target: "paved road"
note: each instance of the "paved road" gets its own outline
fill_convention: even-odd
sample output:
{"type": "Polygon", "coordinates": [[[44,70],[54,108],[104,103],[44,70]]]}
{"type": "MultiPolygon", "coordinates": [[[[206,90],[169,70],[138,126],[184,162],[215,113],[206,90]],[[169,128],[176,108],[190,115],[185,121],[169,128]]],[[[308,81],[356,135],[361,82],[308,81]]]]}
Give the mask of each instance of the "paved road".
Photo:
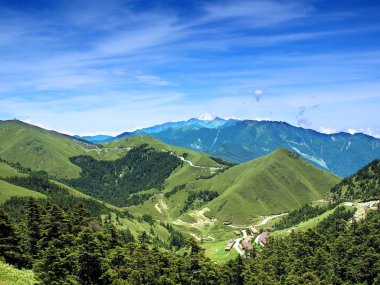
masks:
{"type": "Polygon", "coordinates": [[[240,241],[244,238],[239,238],[234,241],[236,241],[233,247],[235,248],[235,249],[240,255],[244,255],[244,253],[239,247],[240,241]]]}
{"type": "Polygon", "coordinates": [[[262,221],[258,224],[254,226],[260,226],[265,224],[270,220],[277,217],[284,216],[282,215],[286,215],[289,213],[284,213],[276,215],[271,215],[267,217],[262,221]]]}

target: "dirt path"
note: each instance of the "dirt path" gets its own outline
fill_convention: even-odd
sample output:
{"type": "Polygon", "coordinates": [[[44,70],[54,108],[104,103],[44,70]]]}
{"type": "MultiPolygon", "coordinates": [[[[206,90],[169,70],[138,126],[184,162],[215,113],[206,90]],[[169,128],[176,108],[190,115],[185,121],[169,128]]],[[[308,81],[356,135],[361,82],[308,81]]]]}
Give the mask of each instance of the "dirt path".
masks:
{"type": "Polygon", "coordinates": [[[161,214],[163,214],[163,210],[164,211],[166,212],[168,209],[168,207],[164,200],[161,197],[158,202],[158,203],[155,204],[155,207],[157,211],[161,214]]]}
{"type": "Polygon", "coordinates": [[[366,209],[376,210],[377,208],[377,204],[379,204],[380,202],[380,200],[374,200],[366,202],[358,203],[347,202],[343,204],[347,206],[355,207],[356,209],[354,216],[355,220],[357,221],[365,219],[366,215],[366,209]]]}
{"type": "Polygon", "coordinates": [[[214,171],[224,169],[221,167],[212,167],[202,166],[194,165],[192,161],[188,160],[181,156],[176,156],[180,159],[185,162],[189,163],[190,165],[191,166],[195,168],[210,169],[208,170],[214,171]]]}
{"type": "Polygon", "coordinates": [[[192,217],[197,221],[194,223],[189,223],[185,222],[180,219],[178,219],[172,223],[175,223],[173,224],[188,226],[186,227],[202,228],[207,225],[213,225],[216,223],[216,219],[214,218],[211,219],[205,216],[204,213],[210,211],[210,209],[206,207],[200,210],[197,210],[189,214],[192,217]]]}
{"type": "Polygon", "coordinates": [[[275,218],[286,215],[289,213],[281,213],[283,214],[271,215],[266,217],[258,224],[254,226],[260,226],[265,224],[270,220],[274,218],[275,218]]]}

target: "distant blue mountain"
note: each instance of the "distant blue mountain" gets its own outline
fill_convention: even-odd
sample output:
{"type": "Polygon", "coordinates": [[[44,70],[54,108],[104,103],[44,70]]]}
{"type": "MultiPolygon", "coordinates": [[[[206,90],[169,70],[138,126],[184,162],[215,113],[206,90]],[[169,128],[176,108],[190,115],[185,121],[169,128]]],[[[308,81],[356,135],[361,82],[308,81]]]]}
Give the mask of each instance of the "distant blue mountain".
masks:
{"type": "Polygon", "coordinates": [[[380,158],[380,140],[370,136],[360,133],[352,135],[347,133],[325,134],[312,130],[293,126],[284,122],[243,120],[245,121],[217,119],[208,121],[193,119],[186,121],[167,123],[129,133],[124,133],[114,138],[116,140],[127,136],[142,135],[149,135],[166,143],[187,148],[193,150],[201,151],[228,161],[239,163],[263,156],[279,148],[283,147],[297,153],[310,162],[315,165],[343,177],[350,175],[374,159],[380,158]]]}
{"type": "Polygon", "coordinates": [[[93,143],[100,143],[113,141],[116,139],[112,136],[104,135],[86,136],[82,136],[76,135],[73,137],[80,139],[93,143]]]}

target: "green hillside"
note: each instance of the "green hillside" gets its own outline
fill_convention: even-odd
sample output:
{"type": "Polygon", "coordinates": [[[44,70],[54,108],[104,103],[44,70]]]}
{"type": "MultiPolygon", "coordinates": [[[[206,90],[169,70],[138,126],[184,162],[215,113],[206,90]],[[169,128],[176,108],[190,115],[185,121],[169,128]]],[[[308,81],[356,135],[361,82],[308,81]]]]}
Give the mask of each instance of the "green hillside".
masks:
{"type": "Polygon", "coordinates": [[[26,188],[17,186],[4,181],[0,179],[0,204],[4,202],[12,197],[16,196],[19,197],[27,197],[42,198],[46,198],[46,196],[40,193],[30,190],[26,188]]]}
{"type": "Polygon", "coordinates": [[[220,220],[231,220],[237,223],[248,223],[252,222],[259,217],[291,210],[298,208],[311,201],[321,199],[323,195],[329,191],[341,179],[334,175],[315,167],[301,158],[297,155],[285,149],[280,149],[266,156],[231,168],[211,179],[197,181],[188,184],[187,188],[191,191],[209,190],[218,192],[221,195],[206,205],[211,211],[206,215],[218,218],[220,220]]]}
{"type": "Polygon", "coordinates": [[[346,199],[350,199],[354,200],[359,199],[380,199],[380,160],[376,159],[364,167],[354,174],[344,179],[331,190],[332,194],[337,198],[345,197],[346,199]]]}
{"type": "Polygon", "coordinates": [[[69,157],[86,153],[87,149],[92,148],[92,146],[64,135],[37,127],[15,120],[13,121],[0,121],[0,157],[10,162],[19,163],[24,167],[28,167],[34,170],[44,170],[55,176],[63,178],[66,177],[78,177],[80,172],[80,168],[72,164],[68,159],[69,157]]]}
{"type": "Polygon", "coordinates": [[[180,147],[169,145],[151,137],[147,136],[136,136],[132,137],[129,137],[113,142],[103,144],[105,148],[135,147],[139,146],[142,144],[148,144],[148,146],[153,148],[157,150],[162,150],[172,152],[179,156],[185,156],[187,159],[192,161],[195,165],[211,167],[219,167],[220,165],[209,157],[208,155],[200,152],[193,151],[180,147]]]}

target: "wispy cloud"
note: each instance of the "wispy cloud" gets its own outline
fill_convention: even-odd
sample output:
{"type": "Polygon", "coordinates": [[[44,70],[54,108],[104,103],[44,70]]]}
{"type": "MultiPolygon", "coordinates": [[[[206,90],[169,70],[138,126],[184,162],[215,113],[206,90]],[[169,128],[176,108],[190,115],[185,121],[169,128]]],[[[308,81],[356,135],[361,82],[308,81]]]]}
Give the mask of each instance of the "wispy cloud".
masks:
{"type": "MultiPolygon", "coordinates": [[[[270,118],[318,128],[323,125],[339,130],[350,128],[361,129],[365,124],[355,124],[350,114],[357,105],[370,111],[356,113],[356,120],[368,121],[368,127],[375,131],[379,116],[375,110],[378,105],[380,59],[378,22],[369,22],[372,11],[367,9],[364,16],[360,12],[334,8],[328,11],[321,9],[318,1],[304,1],[254,0],[190,2],[184,8],[179,1],[175,6],[163,2],[159,5],[117,0],[102,1],[82,0],[64,1],[58,0],[42,4],[36,0],[29,10],[4,5],[0,11],[0,117],[5,118],[17,116],[37,122],[55,122],[63,130],[62,121],[79,131],[78,121],[102,123],[100,118],[107,117],[107,123],[118,122],[122,116],[132,117],[135,122],[124,120],[126,128],[140,127],[168,120],[184,119],[188,116],[196,117],[203,113],[217,114],[223,117],[256,118],[270,118]],[[57,113],[65,119],[58,122],[57,113]],[[308,109],[318,103],[320,108],[308,109]],[[299,106],[306,106],[302,112],[299,106]]],[[[120,124],[114,130],[124,129],[120,124]]],[[[104,124],[102,130],[107,130],[104,124]]]]}

